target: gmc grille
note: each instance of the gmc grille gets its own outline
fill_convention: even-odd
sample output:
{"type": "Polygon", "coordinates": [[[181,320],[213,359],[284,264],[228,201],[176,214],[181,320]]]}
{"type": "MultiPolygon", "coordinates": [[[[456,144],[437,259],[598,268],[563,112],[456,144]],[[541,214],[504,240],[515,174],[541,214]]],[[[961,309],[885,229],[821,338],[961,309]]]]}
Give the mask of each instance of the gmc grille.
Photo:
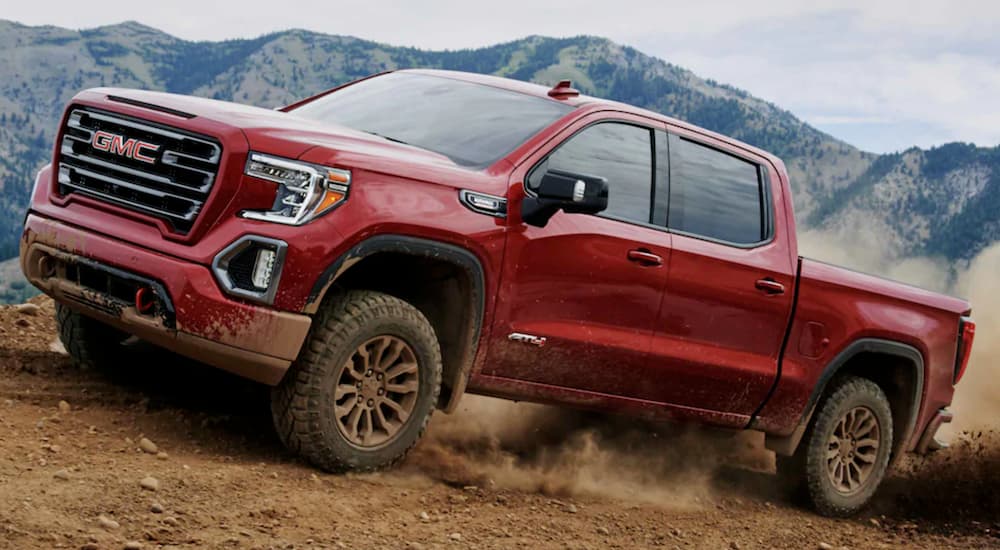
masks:
{"type": "Polygon", "coordinates": [[[108,112],[85,108],[76,108],[68,115],[58,161],[58,183],[61,196],[76,193],[127,208],[167,221],[176,233],[186,234],[190,230],[209,195],[217,174],[222,151],[220,146],[209,138],[190,134],[181,130],[108,112]],[[144,141],[148,146],[139,154],[131,154],[140,150],[134,145],[144,141]],[[111,136],[115,141],[110,148],[111,136]]]}

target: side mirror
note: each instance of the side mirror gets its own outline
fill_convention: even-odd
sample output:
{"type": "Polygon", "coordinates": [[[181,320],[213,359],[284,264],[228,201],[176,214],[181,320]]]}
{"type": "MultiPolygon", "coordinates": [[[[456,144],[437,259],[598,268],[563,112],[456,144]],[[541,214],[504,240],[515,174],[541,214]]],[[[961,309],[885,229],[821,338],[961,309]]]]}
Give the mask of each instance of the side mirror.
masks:
{"type": "Polygon", "coordinates": [[[542,228],[557,211],[562,210],[568,213],[578,213],[593,214],[605,210],[608,205],[608,184],[605,178],[557,170],[546,170],[534,191],[536,196],[526,196],[522,203],[521,213],[524,223],[542,228]]]}

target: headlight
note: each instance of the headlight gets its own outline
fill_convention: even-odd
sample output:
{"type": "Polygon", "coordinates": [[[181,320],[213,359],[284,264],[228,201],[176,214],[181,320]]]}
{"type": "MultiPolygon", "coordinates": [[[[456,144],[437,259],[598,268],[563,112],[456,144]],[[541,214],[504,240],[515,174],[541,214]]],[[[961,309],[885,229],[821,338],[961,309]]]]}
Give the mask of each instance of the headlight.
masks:
{"type": "Polygon", "coordinates": [[[246,175],[268,180],[279,184],[277,195],[271,210],[267,211],[245,210],[240,213],[245,218],[292,225],[301,225],[308,222],[333,208],[346,198],[352,173],[345,170],[309,164],[256,153],[250,153],[245,170],[246,175]]]}

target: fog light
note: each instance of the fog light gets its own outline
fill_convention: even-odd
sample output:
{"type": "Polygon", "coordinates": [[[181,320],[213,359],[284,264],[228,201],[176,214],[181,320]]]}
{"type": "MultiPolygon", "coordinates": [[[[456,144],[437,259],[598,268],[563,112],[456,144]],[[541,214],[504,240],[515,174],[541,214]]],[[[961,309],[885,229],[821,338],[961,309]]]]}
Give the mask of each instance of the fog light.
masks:
{"type": "Polygon", "coordinates": [[[255,235],[247,235],[230,244],[216,255],[212,264],[213,271],[223,291],[231,295],[266,304],[273,304],[280,281],[287,251],[287,244],[281,240],[255,235]]]}
{"type": "Polygon", "coordinates": [[[261,289],[265,289],[269,287],[276,258],[275,250],[260,248],[257,253],[251,281],[254,286],[261,289]]]}

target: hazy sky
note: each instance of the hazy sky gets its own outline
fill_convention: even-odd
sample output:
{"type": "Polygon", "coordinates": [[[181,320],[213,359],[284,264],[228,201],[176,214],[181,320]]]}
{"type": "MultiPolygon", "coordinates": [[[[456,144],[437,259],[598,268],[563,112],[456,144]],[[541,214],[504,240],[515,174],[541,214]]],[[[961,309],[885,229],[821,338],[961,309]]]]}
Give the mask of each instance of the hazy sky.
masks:
{"type": "Polygon", "coordinates": [[[204,0],[173,0],[139,3],[63,0],[16,2],[7,0],[0,16],[27,24],[85,28],[133,19],[184,38],[210,40],[255,36],[276,30],[302,28],[330,34],[347,34],[391,44],[443,49],[483,46],[536,34],[559,36],[590,34],[604,36],[690,69],[700,75],[743,88],[786,109],[827,132],[870,151],[887,152],[915,145],[926,147],[950,141],[970,141],[989,146],[1000,144],[1000,32],[1000,0],[900,0],[652,1],[648,2],[572,0],[565,1],[511,0],[484,2],[452,0],[403,1],[257,0],[215,2],[204,0]]]}

